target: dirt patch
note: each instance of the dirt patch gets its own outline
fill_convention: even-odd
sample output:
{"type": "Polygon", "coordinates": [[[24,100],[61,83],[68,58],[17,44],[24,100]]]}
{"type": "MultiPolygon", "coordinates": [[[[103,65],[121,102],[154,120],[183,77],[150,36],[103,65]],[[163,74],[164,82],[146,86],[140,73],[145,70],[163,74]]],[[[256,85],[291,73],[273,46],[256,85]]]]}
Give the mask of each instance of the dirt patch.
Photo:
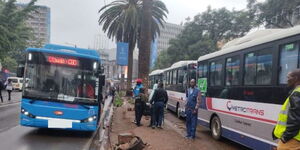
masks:
{"type": "Polygon", "coordinates": [[[141,121],[144,126],[138,127],[133,123],[134,117],[134,111],[128,111],[128,108],[132,108],[132,105],[125,102],[123,106],[115,109],[114,115],[112,123],[112,129],[110,135],[110,141],[112,146],[118,143],[118,135],[124,133],[131,133],[139,137],[148,145],[145,149],[148,150],[200,150],[198,149],[205,150],[211,150],[212,148],[207,144],[200,142],[199,138],[193,141],[185,139],[182,135],[176,132],[169,124],[165,124],[162,129],[154,129],[147,127],[149,124],[149,119],[146,120],[144,116],[141,121]]]}

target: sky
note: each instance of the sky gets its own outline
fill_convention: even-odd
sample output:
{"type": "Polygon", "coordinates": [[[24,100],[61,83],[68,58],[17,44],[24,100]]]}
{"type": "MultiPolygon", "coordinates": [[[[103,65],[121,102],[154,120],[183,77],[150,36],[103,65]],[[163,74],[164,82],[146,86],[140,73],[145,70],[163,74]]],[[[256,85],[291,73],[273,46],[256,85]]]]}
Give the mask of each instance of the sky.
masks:
{"type": "MultiPolygon", "coordinates": [[[[114,43],[110,40],[106,38],[105,33],[102,32],[101,28],[98,24],[99,13],[98,12],[99,9],[106,4],[110,3],[113,0],[38,0],[37,5],[44,5],[50,7],[51,11],[51,30],[50,41],[51,43],[67,45],[72,46],[76,45],[76,46],[84,48],[111,48],[116,47],[114,43]]],[[[209,5],[213,8],[218,8],[225,7],[228,9],[234,9],[238,10],[245,9],[247,4],[247,0],[162,0],[166,5],[169,11],[168,17],[166,21],[172,23],[179,24],[185,21],[186,18],[189,17],[193,18],[193,16],[206,10],[209,5]]],[[[21,3],[25,3],[30,0],[17,0],[21,3]]]]}

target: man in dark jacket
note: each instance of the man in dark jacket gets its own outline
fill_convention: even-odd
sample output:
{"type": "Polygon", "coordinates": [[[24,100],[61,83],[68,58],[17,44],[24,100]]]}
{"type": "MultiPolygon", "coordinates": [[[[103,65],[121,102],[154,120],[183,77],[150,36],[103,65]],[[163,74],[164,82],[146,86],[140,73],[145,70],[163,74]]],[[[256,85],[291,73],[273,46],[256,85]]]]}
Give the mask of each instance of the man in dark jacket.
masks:
{"type": "Polygon", "coordinates": [[[276,138],[280,139],[278,145],[277,150],[296,150],[300,149],[300,69],[296,69],[288,74],[287,79],[288,77],[288,86],[294,89],[293,90],[293,91],[289,97],[288,97],[283,105],[279,114],[277,125],[276,125],[273,133],[273,137],[276,138]]]}
{"type": "Polygon", "coordinates": [[[166,90],[163,89],[163,83],[159,83],[158,86],[158,87],[155,91],[152,98],[151,99],[150,104],[153,104],[154,102],[153,115],[152,128],[154,129],[156,127],[161,128],[164,112],[164,106],[167,104],[168,100],[168,96],[166,90]]]}

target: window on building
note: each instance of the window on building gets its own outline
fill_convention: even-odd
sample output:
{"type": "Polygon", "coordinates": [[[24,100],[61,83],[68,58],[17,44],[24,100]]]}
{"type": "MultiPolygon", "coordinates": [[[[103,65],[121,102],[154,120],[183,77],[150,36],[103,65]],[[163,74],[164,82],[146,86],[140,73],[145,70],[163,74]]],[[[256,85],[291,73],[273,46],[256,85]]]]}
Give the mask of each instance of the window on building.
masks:
{"type": "Polygon", "coordinates": [[[210,85],[213,86],[220,86],[222,82],[222,61],[220,60],[212,62],[211,61],[210,68],[210,85]]]}
{"type": "Polygon", "coordinates": [[[287,82],[286,75],[287,77],[288,72],[289,72],[297,68],[299,55],[299,47],[298,43],[294,42],[296,43],[291,43],[283,45],[280,48],[280,66],[279,79],[279,83],[282,84],[286,84],[287,82]]]}
{"type": "Polygon", "coordinates": [[[240,66],[240,59],[237,55],[236,57],[227,58],[226,61],[226,85],[230,86],[231,85],[239,85],[240,66]]]}

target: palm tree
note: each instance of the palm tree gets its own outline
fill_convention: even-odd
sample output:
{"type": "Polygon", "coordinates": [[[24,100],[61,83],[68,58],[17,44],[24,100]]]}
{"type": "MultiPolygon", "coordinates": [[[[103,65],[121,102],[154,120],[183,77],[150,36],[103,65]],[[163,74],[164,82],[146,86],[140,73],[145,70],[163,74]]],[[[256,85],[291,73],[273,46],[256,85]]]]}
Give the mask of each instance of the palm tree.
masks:
{"type": "Polygon", "coordinates": [[[103,24],[102,28],[104,32],[107,32],[108,37],[114,39],[118,42],[125,42],[129,44],[128,59],[128,64],[127,85],[127,89],[128,91],[131,87],[132,76],[133,58],[133,51],[135,47],[137,40],[138,28],[138,24],[140,8],[140,4],[139,0],[117,0],[103,7],[98,12],[102,13],[99,19],[99,25],[103,24]]]}
{"type": "MultiPolygon", "coordinates": [[[[139,60],[143,60],[141,61],[139,61],[138,70],[139,68],[139,73],[138,77],[143,79],[145,83],[148,83],[148,78],[150,63],[150,54],[151,42],[153,38],[150,37],[154,35],[151,35],[151,20],[153,19],[151,16],[151,15],[153,0],[143,0],[143,6],[141,30],[140,44],[139,55],[139,60]]],[[[145,88],[148,89],[148,84],[145,84],[145,88]]]]}
{"type": "MultiPolygon", "coordinates": [[[[103,7],[99,11],[101,14],[99,20],[99,24],[102,25],[102,30],[107,33],[108,37],[114,39],[118,42],[125,42],[129,43],[128,66],[127,83],[127,87],[128,91],[131,87],[132,77],[133,51],[137,43],[140,43],[141,27],[142,22],[143,0],[117,0],[103,7]]],[[[151,26],[152,38],[154,39],[157,34],[159,35],[159,25],[163,25],[164,21],[164,17],[166,17],[166,13],[168,13],[166,6],[159,0],[154,0],[153,5],[154,10],[156,10],[152,12],[152,19],[151,26]]]]}

